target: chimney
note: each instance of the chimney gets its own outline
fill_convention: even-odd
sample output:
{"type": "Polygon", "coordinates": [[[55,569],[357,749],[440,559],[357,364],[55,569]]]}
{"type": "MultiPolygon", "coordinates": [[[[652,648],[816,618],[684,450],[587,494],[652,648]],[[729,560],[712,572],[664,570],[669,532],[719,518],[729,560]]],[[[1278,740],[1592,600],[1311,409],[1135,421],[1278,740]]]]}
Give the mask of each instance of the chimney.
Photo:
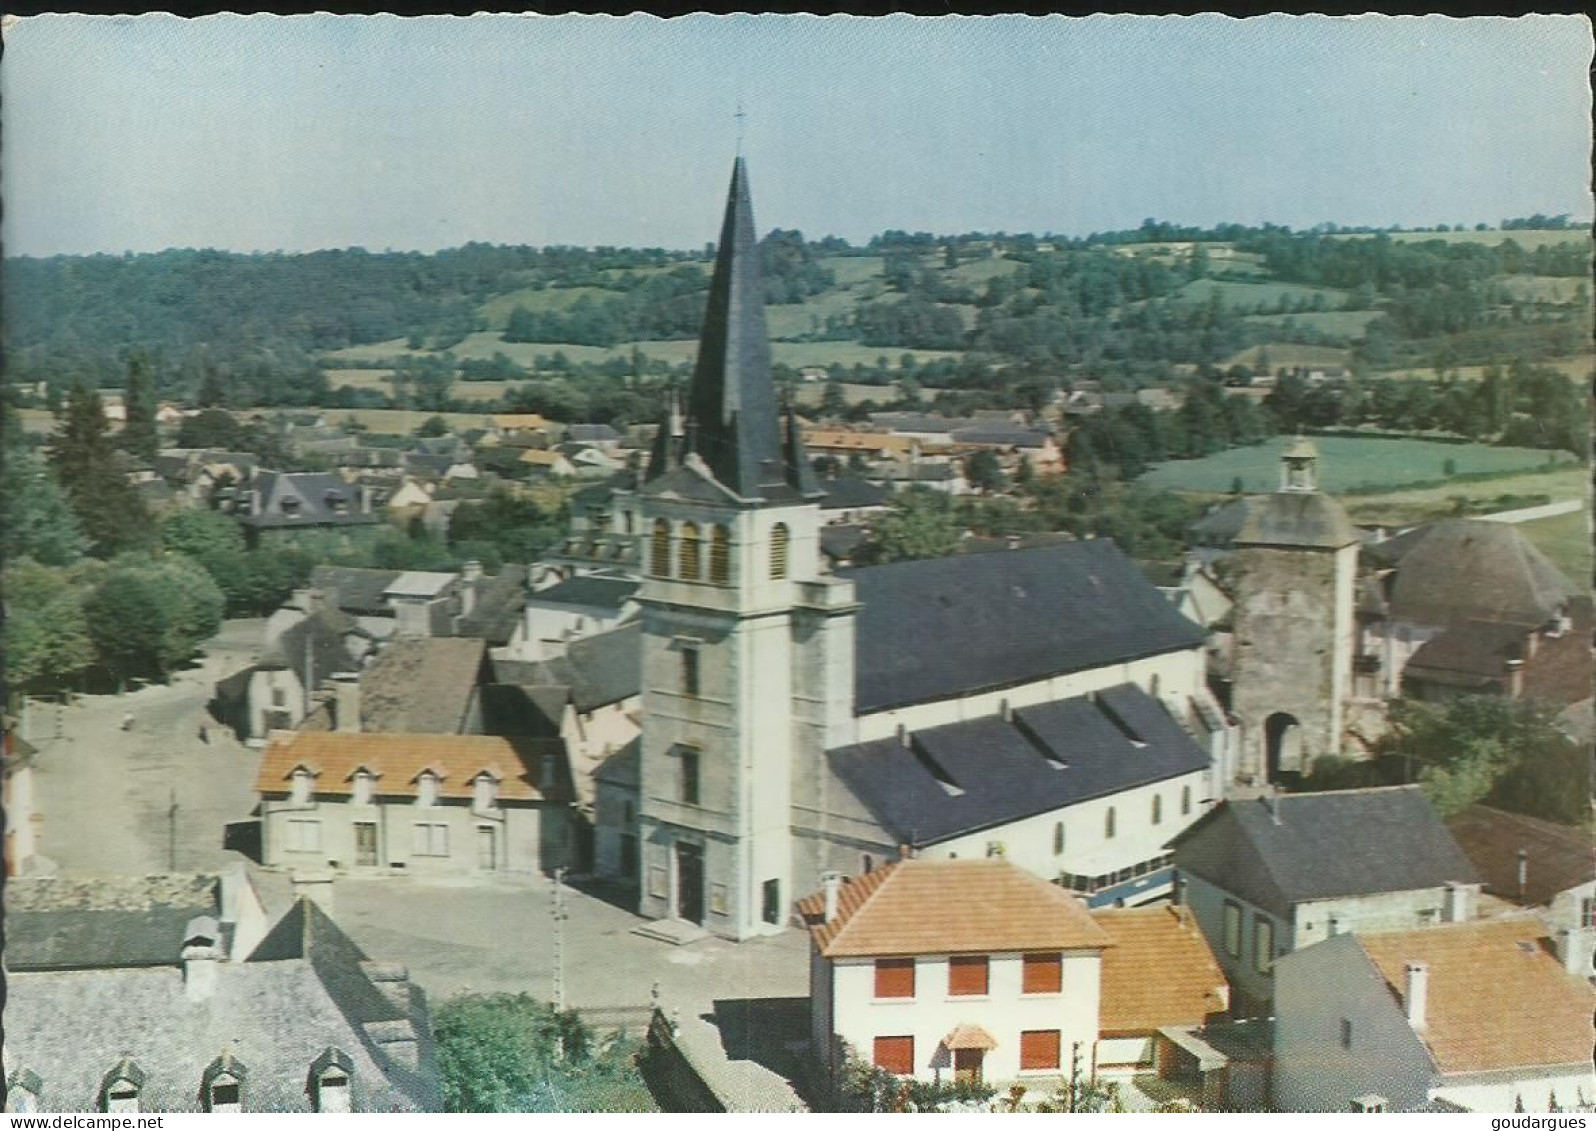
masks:
{"type": "Polygon", "coordinates": [[[1452,923],[1467,922],[1473,917],[1474,889],[1472,885],[1452,881],[1445,883],[1443,910],[1443,921],[1452,923]]]}
{"type": "Polygon", "coordinates": [[[340,733],[359,733],[361,729],[361,690],[359,672],[342,672],[332,675],[333,694],[331,705],[335,730],[340,733]]]}
{"type": "Polygon", "coordinates": [[[1521,847],[1517,854],[1517,894],[1520,901],[1524,899],[1527,888],[1528,872],[1528,849],[1521,847]]]}
{"type": "Polygon", "coordinates": [[[461,616],[470,616],[474,610],[477,597],[477,586],[482,582],[484,575],[482,563],[477,560],[469,560],[463,563],[460,574],[461,582],[461,616]]]}
{"type": "Polygon", "coordinates": [[[1592,944],[1596,939],[1596,932],[1588,928],[1564,928],[1557,931],[1554,948],[1557,957],[1567,973],[1585,978],[1595,973],[1596,956],[1592,944]]]}
{"type": "Polygon", "coordinates": [[[180,956],[183,966],[184,995],[190,1001],[206,1000],[214,994],[222,955],[219,948],[220,934],[216,920],[209,916],[197,916],[189,921],[184,933],[184,941],[180,956]]]}
{"type": "Polygon", "coordinates": [[[840,873],[835,871],[827,871],[821,875],[824,897],[824,915],[823,922],[828,923],[833,922],[837,916],[842,877],[840,873]]]}
{"type": "Polygon", "coordinates": [[[1004,722],[1012,722],[1014,717],[1012,705],[1008,699],[1004,698],[1000,703],[999,713],[1004,722]]]}
{"type": "Polygon", "coordinates": [[[1340,933],[1340,920],[1336,915],[1332,914],[1327,919],[1327,937],[1334,937],[1340,933]]]}
{"type": "Polygon", "coordinates": [[[1407,1020],[1414,1029],[1422,1031],[1426,1026],[1428,979],[1429,970],[1426,964],[1418,962],[1408,962],[1405,968],[1405,990],[1404,997],[1407,1020]]]}
{"type": "Polygon", "coordinates": [[[911,746],[911,739],[907,728],[905,724],[900,723],[897,727],[896,733],[898,741],[903,747],[908,748],[911,746]]]}

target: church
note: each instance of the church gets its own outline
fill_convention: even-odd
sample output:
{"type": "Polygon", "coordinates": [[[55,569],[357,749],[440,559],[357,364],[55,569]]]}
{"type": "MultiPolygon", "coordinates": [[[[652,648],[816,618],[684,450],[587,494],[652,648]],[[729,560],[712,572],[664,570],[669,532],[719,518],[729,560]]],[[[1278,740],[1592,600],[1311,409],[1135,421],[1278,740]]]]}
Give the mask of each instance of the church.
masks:
{"type": "Polygon", "coordinates": [[[826,873],[860,875],[904,854],[933,858],[1002,857],[1081,894],[1091,906],[1134,905],[1168,897],[1171,880],[1167,843],[1218,800],[1236,759],[1237,734],[1205,685],[1205,630],[1181,614],[1109,540],[1092,540],[828,572],[820,550],[821,497],[793,415],[777,404],[747,168],[740,157],[734,166],[692,386],[661,427],[641,482],[615,499],[640,548],[641,734],[600,770],[600,819],[627,828],[623,869],[638,883],[639,912],[738,940],[785,928],[795,899],[819,887],[826,873]]]}

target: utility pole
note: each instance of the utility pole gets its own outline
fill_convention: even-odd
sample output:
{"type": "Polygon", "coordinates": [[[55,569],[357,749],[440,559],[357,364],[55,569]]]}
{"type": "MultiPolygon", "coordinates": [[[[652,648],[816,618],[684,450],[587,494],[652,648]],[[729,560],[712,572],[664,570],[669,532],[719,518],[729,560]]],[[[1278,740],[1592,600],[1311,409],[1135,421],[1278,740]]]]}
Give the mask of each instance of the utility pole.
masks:
{"type": "Polygon", "coordinates": [[[169,830],[168,843],[168,869],[171,873],[176,871],[176,824],[178,809],[175,786],[170,789],[168,815],[169,830]]]}
{"type": "Polygon", "coordinates": [[[553,982],[553,995],[555,1008],[562,1013],[565,1008],[565,990],[563,974],[564,925],[567,915],[564,907],[563,878],[566,869],[562,866],[555,869],[551,911],[554,929],[553,936],[554,965],[553,982]]]}

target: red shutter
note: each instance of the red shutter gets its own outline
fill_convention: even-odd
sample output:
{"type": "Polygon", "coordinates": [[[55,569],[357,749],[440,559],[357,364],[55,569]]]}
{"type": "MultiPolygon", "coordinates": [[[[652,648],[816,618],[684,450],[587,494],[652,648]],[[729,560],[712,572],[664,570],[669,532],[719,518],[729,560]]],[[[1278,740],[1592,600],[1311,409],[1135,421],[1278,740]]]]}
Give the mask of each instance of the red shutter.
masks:
{"type": "Polygon", "coordinates": [[[1027,994],[1040,993],[1056,993],[1062,990],[1062,957],[1060,953],[1043,953],[1041,954],[1026,954],[1023,959],[1023,976],[1022,991],[1027,994]]]}
{"type": "Polygon", "coordinates": [[[884,1036],[875,1038],[873,1063],[877,1067],[898,1075],[912,1075],[915,1069],[914,1060],[914,1038],[910,1036],[884,1036]]]}
{"type": "Polygon", "coordinates": [[[988,993],[988,958],[984,955],[979,956],[954,956],[950,958],[949,973],[949,994],[954,996],[975,995],[984,995],[988,993]]]}
{"type": "Polygon", "coordinates": [[[912,998],[915,994],[915,960],[911,958],[882,958],[875,961],[875,997],[880,998],[912,998]]]}
{"type": "Polygon", "coordinates": [[[1061,1039],[1059,1030],[1040,1030],[1036,1031],[1023,1031],[1020,1036],[1020,1069],[1025,1070],[1042,1070],[1059,1068],[1061,1063],[1061,1039]]]}

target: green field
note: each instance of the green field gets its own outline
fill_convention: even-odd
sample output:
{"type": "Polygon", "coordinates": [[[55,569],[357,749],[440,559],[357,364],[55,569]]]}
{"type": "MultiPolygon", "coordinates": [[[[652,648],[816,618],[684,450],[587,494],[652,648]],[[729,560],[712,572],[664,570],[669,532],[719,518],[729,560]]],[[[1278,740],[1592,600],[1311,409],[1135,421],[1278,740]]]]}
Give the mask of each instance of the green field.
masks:
{"type": "Polygon", "coordinates": [[[1023,269],[1026,265],[1018,261],[996,256],[988,258],[977,259],[961,262],[953,269],[944,269],[944,274],[947,279],[973,286],[978,286],[994,278],[1009,275],[1023,269]]]}
{"type": "MultiPolygon", "coordinates": [[[[1585,353],[1566,358],[1544,359],[1533,362],[1537,366],[1559,370],[1574,381],[1588,382],[1596,378],[1596,353],[1585,353]]],[[[1420,369],[1408,368],[1378,372],[1377,377],[1412,378],[1424,380],[1436,380],[1433,366],[1420,369]]],[[[1487,367],[1482,365],[1450,367],[1445,370],[1448,378],[1455,372],[1462,380],[1476,380],[1482,377],[1487,367]]]]}
{"type": "Polygon", "coordinates": [[[827,256],[820,260],[821,266],[833,272],[838,288],[847,288],[871,279],[880,279],[883,275],[884,258],[879,256],[827,256]]]}
{"type": "Polygon", "coordinates": [[[1470,513],[1487,513],[1536,503],[1585,497],[1588,487],[1587,471],[1579,464],[1566,464],[1556,470],[1531,472],[1484,480],[1448,483],[1439,486],[1399,489],[1368,495],[1348,495],[1341,500],[1353,521],[1406,526],[1460,514],[1460,504],[1470,513]]]}
{"type": "Polygon", "coordinates": [[[1496,277],[1493,282],[1501,286],[1511,294],[1515,300],[1530,302],[1543,302],[1557,304],[1574,302],[1576,290],[1583,284],[1588,297],[1590,290],[1590,280],[1568,277],[1525,275],[1505,275],[1496,277]]]}
{"type": "Polygon", "coordinates": [[[1351,361],[1351,350],[1336,347],[1287,343],[1270,343],[1265,345],[1250,347],[1240,351],[1221,362],[1221,368],[1227,368],[1241,363],[1255,369],[1259,368],[1262,357],[1266,353],[1270,370],[1277,370],[1281,367],[1344,366],[1351,361]]]}
{"type": "Polygon", "coordinates": [[[1174,301],[1185,304],[1198,304],[1208,302],[1215,291],[1221,294],[1226,306],[1251,310],[1261,303],[1271,307],[1285,297],[1295,304],[1319,294],[1323,296],[1328,311],[1338,310],[1345,302],[1348,291],[1289,283],[1267,282],[1252,283],[1199,279],[1184,285],[1176,294],[1174,301]]]}
{"type": "Polygon", "coordinates": [[[1315,330],[1350,340],[1361,337],[1368,323],[1381,316],[1381,311],[1333,311],[1286,314],[1245,315],[1243,321],[1264,325],[1281,326],[1289,320],[1298,328],[1315,330]]]}
{"type": "MultiPolygon", "coordinates": [[[[1563,464],[1574,461],[1572,455],[1535,449],[1496,447],[1479,444],[1452,444],[1410,439],[1391,440],[1326,436],[1313,438],[1320,451],[1320,484],[1332,494],[1358,488],[1393,488],[1445,479],[1444,464],[1454,460],[1457,474],[1491,473],[1501,474],[1547,468],[1549,459],[1563,464]]],[[[1171,461],[1154,467],[1139,480],[1153,487],[1189,492],[1221,493],[1230,491],[1239,475],[1244,492],[1259,492],[1277,489],[1280,472],[1280,453],[1290,440],[1283,437],[1266,444],[1230,450],[1198,460],[1171,461]]]]}
{"type": "Polygon", "coordinates": [[[1571,579],[1578,583],[1589,582],[1592,574],[1592,548],[1590,518],[1585,511],[1517,524],[1519,530],[1571,579]]]}
{"type": "MultiPolygon", "coordinates": [[[[1502,231],[1496,228],[1484,231],[1421,232],[1393,232],[1388,234],[1393,243],[1416,243],[1439,240],[1449,243],[1476,243],[1494,247],[1511,238],[1525,249],[1574,243],[1589,243],[1591,236],[1588,229],[1502,231]]],[[[1375,237],[1370,233],[1338,233],[1331,238],[1352,239],[1369,239],[1375,237]]]]}
{"type": "MultiPolygon", "coordinates": [[[[878,403],[890,402],[897,394],[895,390],[888,386],[869,385],[845,382],[839,383],[846,405],[853,406],[871,399],[878,403]]],[[[818,408],[824,396],[827,382],[806,382],[797,386],[793,395],[794,402],[801,408],[818,408]]]]}
{"type": "Polygon", "coordinates": [[[617,297],[619,292],[596,287],[549,287],[537,288],[527,287],[488,299],[478,309],[479,315],[485,319],[490,329],[503,330],[514,309],[521,307],[533,312],[566,310],[584,297],[596,302],[604,299],[617,297]]]}

